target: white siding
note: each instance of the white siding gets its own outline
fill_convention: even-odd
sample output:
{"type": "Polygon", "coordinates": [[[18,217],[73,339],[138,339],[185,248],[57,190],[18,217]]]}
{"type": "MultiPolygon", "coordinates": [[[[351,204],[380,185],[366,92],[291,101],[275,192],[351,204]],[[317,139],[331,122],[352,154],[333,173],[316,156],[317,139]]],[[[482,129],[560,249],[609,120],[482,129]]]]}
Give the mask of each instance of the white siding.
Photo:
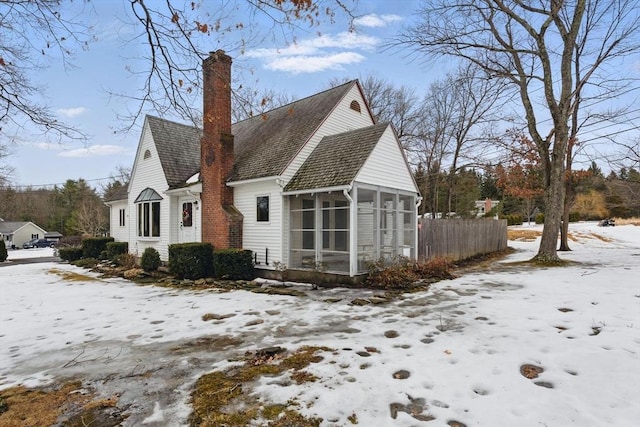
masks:
{"type": "Polygon", "coordinates": [[[272,268],[275,261],[286,262],[282,257],[282,201],[281,188],[274,180],[237,185],[234,189],[234,205],[243,215],[243,248],[255,252],[257,256],[257,268],[272,268]],[[256,205],[258,196],[269,196],[269,222],[256,222],[256,205]],[[265,258],[266,248],[268,252],[268,265],[265,265],[265,258]]]}
{"type": "Polygon", "coordinates": [[[391,127],[389,126],[356,177],[357,182],[414,192],[418,192],[409,168],[404,157],[399,144],[391,127]]]}
{"type": "Polygon", "coordinates": [[[154,247],[159,253],[162,260],[168,260],[168,246],[170,242],[170,226],[171,214],[170,197],[164,193],[168,187],[158,155],[148,124],[145,121],[133,168],[129,188],[128,213],[129,235],[129,252],[140,257],[147,247],[154,247]],[[163,197],[160,210],[160,238],[137,237],[137,207],[133,202],[146,187],[152,188],[163,197]],[[144,159],[144,154],[148,149],[150,153],[150,158],[144,159]]]}
{"type": "Polygon", "coordinates": [[[373,120],[369,114],[364,100],[356,84],[350,91],[341,101],[323,123],[286,169],[282,176],[286,185],[293,176],[317,146],[320,141],[324,136],[336,134],[373,125],[373,120]],[[355,100],[360,104],[361,112],[358,112],[350,108],[350,103],[355,100]]]}
{"type": "Polygon", "coordinates": [[[16,230],[15,231],[13,237],[12,244],[21,249],[23,244],[35,238],[44,238],[45,230],[31,222],[28,223],[16,230]]]}
{"type": "Polygon", "coordinates": [[[125,242],[129,242],[129,223],[130,211],[127,200],[110,203],[110,236],[116,240],[114,241],[125,242]],[[120,210],[125,209],[125,225],[120,227],[120,210]]]}

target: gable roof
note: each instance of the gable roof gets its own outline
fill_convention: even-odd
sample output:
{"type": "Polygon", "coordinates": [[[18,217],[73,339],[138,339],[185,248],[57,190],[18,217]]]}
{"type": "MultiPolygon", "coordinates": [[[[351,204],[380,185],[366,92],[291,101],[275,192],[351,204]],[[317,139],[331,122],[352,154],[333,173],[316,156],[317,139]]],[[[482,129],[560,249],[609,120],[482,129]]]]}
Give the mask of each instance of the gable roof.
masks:
{"type": "Polygon", "coordinates": [[[324,137],[319,144],[285,187],[285,192],[306,190],[344,186],[351,184],[373,150],[385,131],[390,126],[387,122],[324,137]]]}
{"type": "Polygon", "coordinates": [[[29,224],[33,225],[44,232],[44,229],[29,221],[0,221],[0,233],[5,234],[10,234],[14,233],[23,227],[29,224]]]}
{"type": "MultiPolygon", "coordinates": [[[[232,131],[234,138],[234,171],[229,181],[239,181],[280,175],[299,151],[338,104],[358,82],[354,80],[344,84],[310,96],[270,111],[233,124],[232,131]]],[[[202,129],[147,115],[146,117],[169,188],[183,187],[188,179],[200,171],[200,140],[202,136],[202,129]]]]}
{"type": "Polygon", "coordinates": [[[128,183],[127,183],[123,185],[122,185],[118,190],[108,197],[104,198],[104,203],[110,203],[118,201],[127,200],[128,196],[128,183]]]}
{"type": "Polygon", "coordinates": [[[147,115],[146,119],[156,146],[158,154],[169,188],[173,188],[183,186],[187,179],[200,171],[200,140],[202,135],[202,131],[196,127],[182,124],[147,115]]]}
{"type": "Polygon", "coordinates": [[[280,175],[291,161],[340,101],[357,83],[355,80],[302,99],[281,107],[234,124],[232,130],[234,141],[235,169],[230,181],[238,181],[280,175]]]}

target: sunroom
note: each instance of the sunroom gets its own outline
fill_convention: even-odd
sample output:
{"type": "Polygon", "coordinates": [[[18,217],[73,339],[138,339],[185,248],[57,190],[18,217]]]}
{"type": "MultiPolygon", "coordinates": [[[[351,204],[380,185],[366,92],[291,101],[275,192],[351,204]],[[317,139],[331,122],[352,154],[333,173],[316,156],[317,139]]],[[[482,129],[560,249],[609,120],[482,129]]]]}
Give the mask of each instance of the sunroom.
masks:
{"type": "Polygon", "coordinates": [[[390,262],[399,257],[415,258],[417,237],[416,226],[416,193],[363,184],[355,184],[351,190],[293,194],[289,195],[289,266],[293,269],[305,269],[352,276],[367,273],[372,263],[380,259],[390,262]]]}
{"type": "Polygon", "coordinates": [[[417,258],[417,205],[419,194],[394,132],[389,124],[380,124],[323,138],[315,149],[284,188],[286,220],[285,236],[288,243],[288,268],[310,270],[354,276],[367,273],[371,264],[380,259],[390,262],[400,256],[411,258],[417,258]]]}

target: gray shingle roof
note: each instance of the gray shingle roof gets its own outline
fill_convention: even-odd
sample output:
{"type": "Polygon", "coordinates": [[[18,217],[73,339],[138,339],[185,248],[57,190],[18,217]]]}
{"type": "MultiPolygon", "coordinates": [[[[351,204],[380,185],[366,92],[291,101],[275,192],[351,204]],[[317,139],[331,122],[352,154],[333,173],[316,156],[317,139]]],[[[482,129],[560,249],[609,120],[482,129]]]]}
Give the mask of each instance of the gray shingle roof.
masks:
{"type": "Polygon", "coordinates": [[[352,183],[384,132],[389,127],[388,122],[324,137],[316,148],[287,185],[283,191],[299,191],[348,185],[352,183]]]}
{"type": "MultiPolygon", "coordinates": [[[[259,115],[233,124],[235,167],[231,182],[280,175],[295,156],[339,102],[357,82],[352,81],[259,115]]],[[[198,128],[162,119],[152,116],[146,116],[156,146],[169,188],[183,187],[187,179],[200,171],[200,140],[203,132],[198,128]]]]}
{"type": "Polygon", "coordinates": [[[170,188],[180,187],[184,185],[186,180],[200,171],[200,142],[202,131],[196,127],[186,125],[166,120],[151,116],[147,116],[147,121],[157,148],[159,158],[168,184],[170,188]]]}
{"type": "Polygon", "coordinates": [[[12,233],[29,223],[28,221],[0,221],[0,233],[6,234],[8,233],[12,233]]]}
{"type": "Polygon", "coordinates": [[[263,177],[280,175],[329,114],[356,83],[352,81],[347,83],[305,98],[263,114],[237,123],[232,126],[232,132],[235,137],[235,171],[230,181],[238,181],[263,177]]]}
{"type": "Polygon", "coordinates": [[[117,191],[110,196],[104,199],[104,201],[108,203],[116,201],[127,200],[128,196],[128,183],[123,185],[117,190],[117,191]]]}

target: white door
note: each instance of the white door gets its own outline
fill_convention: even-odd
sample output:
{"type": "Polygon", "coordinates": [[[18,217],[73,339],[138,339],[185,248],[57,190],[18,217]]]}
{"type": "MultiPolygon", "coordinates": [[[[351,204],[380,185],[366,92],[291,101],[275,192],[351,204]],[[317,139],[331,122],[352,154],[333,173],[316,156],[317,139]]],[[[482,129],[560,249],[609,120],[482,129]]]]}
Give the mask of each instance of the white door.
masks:
{"type": "Polygon", "coordinates": [[[178,213],[179,226],[178,239],[180,244],[181,243],[195,242],[200,241],[199,226],[199,206],[197,200],[191,197],[181,197],[178,204],[179,214],[178,213]]]}

